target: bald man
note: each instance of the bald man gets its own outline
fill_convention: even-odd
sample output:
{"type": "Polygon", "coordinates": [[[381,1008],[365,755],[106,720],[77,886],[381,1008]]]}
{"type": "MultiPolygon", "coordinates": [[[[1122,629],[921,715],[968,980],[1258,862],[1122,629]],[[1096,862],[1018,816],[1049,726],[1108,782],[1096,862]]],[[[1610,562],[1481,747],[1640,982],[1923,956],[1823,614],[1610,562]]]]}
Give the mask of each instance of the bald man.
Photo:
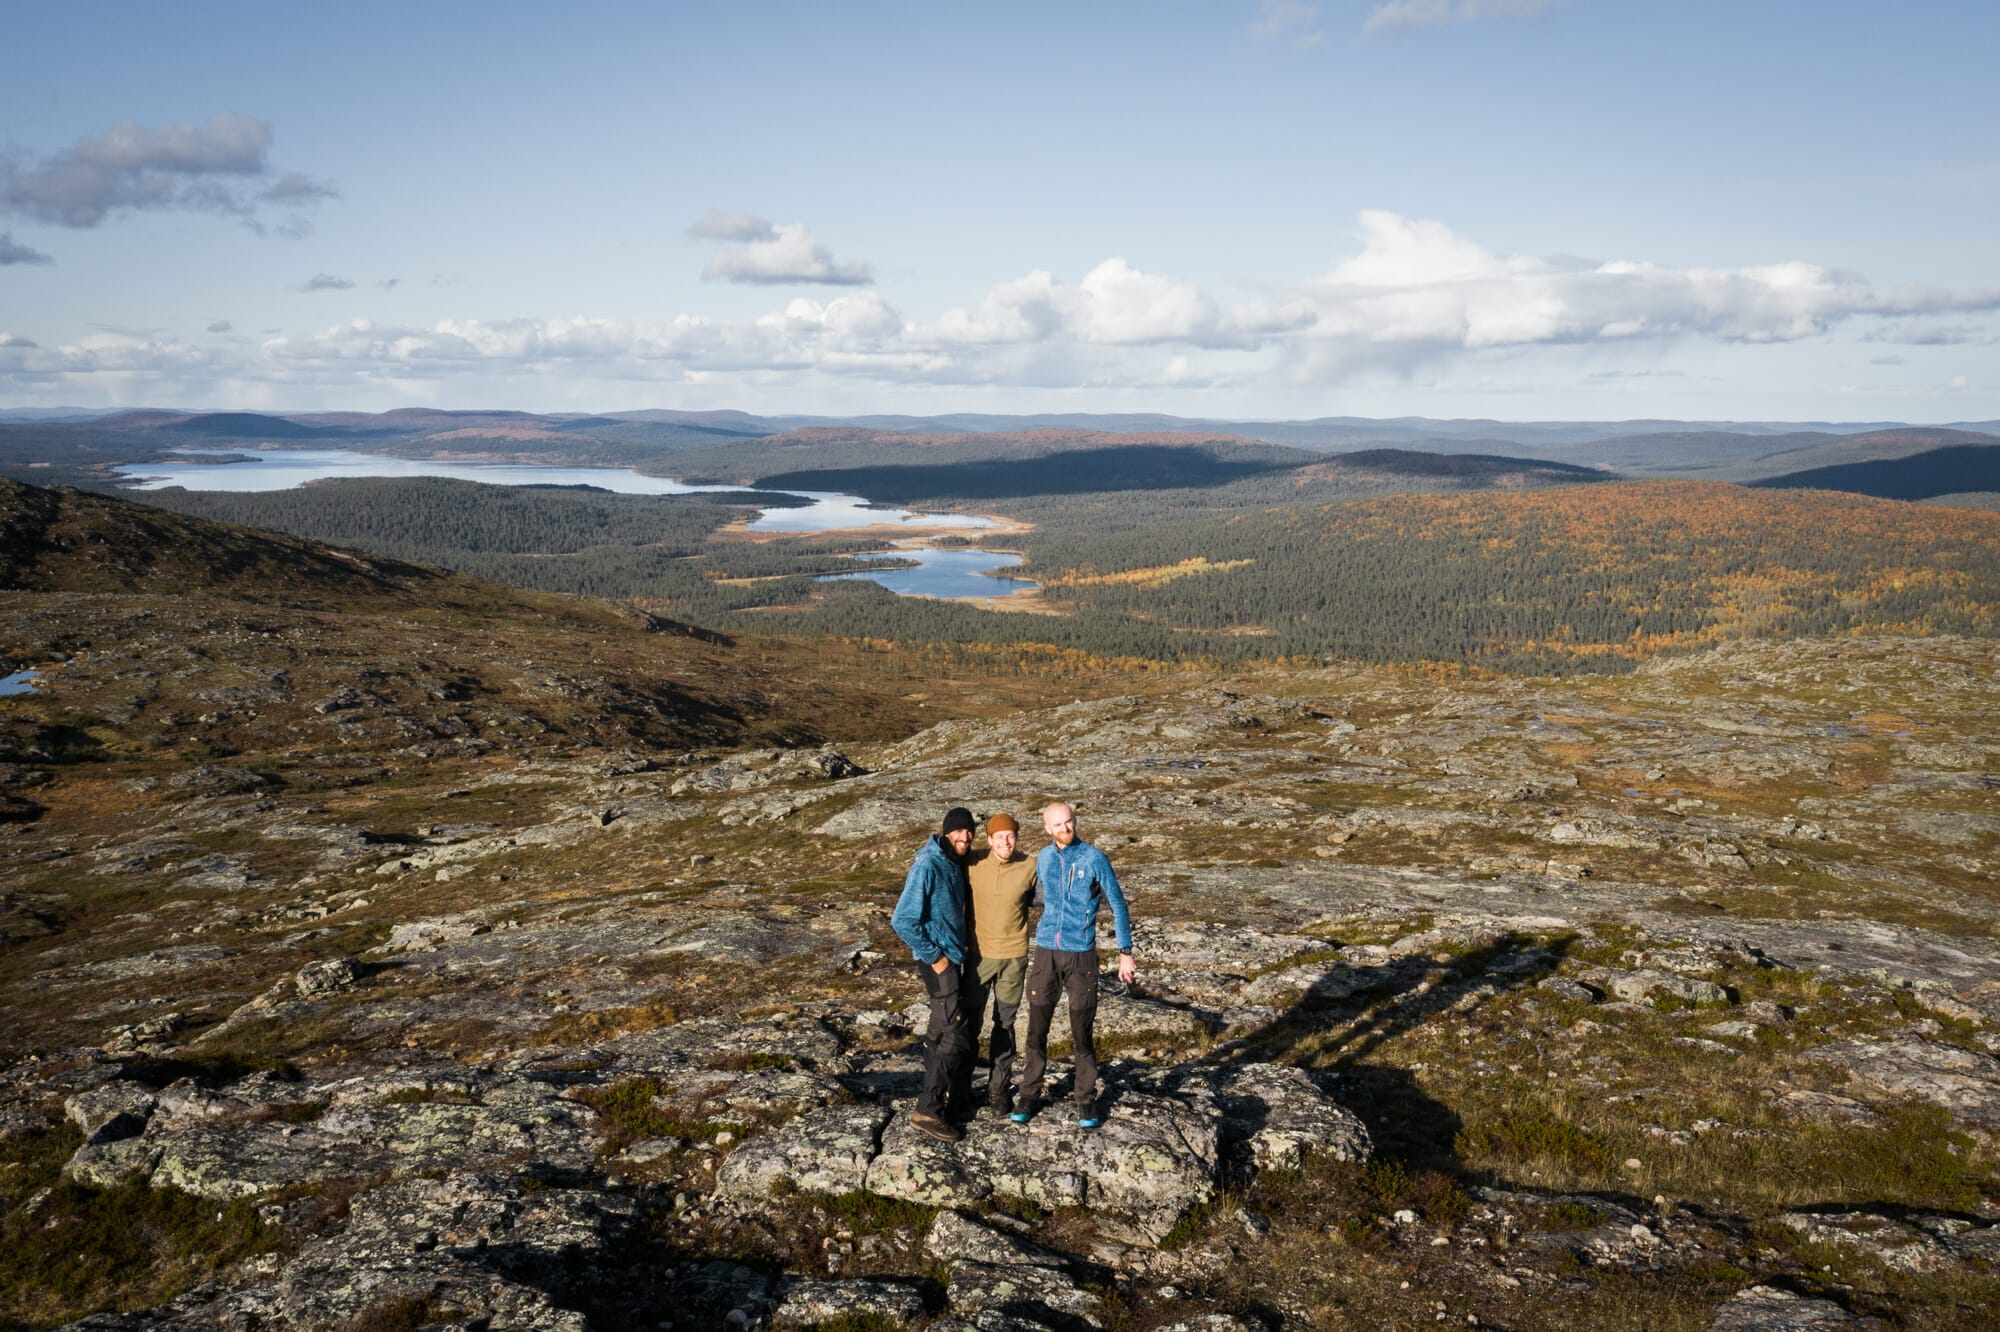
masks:
{"type": "Polygon", "coordinates": [[[1072,1093],[1080,1128],[1095,1129],[1102,1121],[1097,1107],[1098,1073],[1094,1047],[1094,1025],[1099,989],[1096,924],[1101,907],[1110,906],[1119,954],[1117,975],[1127,985],[1136,978],[1129,913],[1122,889],[1107,859],[1099,849],[1079,839],[1074,811],[1068,803],[1056,802],[1043,809],[1044,830],[1050,840],[1037,857],[1037,876],[1043,904],[1026,985],[1029,1019],[1021,1088],[1012,1121],[1029,1123],[1042,1097],[1046,1067],[1047,1036],[1059,996],[1068,995],[1075,1078],[1072,1093]]]}

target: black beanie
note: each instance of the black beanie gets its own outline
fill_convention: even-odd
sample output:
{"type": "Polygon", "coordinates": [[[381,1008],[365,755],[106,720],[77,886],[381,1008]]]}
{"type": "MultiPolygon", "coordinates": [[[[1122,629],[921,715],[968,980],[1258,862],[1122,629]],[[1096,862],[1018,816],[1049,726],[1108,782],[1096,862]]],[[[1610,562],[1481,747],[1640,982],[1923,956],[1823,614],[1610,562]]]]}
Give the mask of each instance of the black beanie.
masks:
{"type": "Polygon", "coordinates": [[[975,827],[975,821],[969,810],[961,806],[956,806],[949,809],[943,819],[941,832],[947,835],[955,830],[973,831],[975,827]]]}

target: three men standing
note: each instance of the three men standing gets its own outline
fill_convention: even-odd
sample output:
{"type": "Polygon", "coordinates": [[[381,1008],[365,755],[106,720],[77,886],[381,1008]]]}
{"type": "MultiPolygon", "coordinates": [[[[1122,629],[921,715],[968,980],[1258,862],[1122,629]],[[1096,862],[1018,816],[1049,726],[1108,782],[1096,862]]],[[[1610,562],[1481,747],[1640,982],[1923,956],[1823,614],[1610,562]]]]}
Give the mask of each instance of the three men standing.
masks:
{"type": "Polygon", "coordinates": [[[1136,976],[1128,908],[1115,874],[1103,852],[1077,838],[1074,811],[1059,801],[1043,811],[1044,829],[1052,841],[1033,862],[1017,852],[1018,824],[1003,813],[988,820],[988,852],[970,857],[974,819],[962,806],[948,810],[940,833],[927,841],[911,865],[891,925],[910,948],[931,1004],[924,1043],[924,1084],[910,1124],[917,1130],[948,1142],[964,1136],[954,1119],[971,1109],[973,1067],[988,994],[995,1000],[988,1103],[1022,1125],[1030,1121],[1042,1098],[1048,1033],[1059,998],[1068,997],[1075,1077],[1073,1095],[1081,1129],[1100,1125],[1094,1031],[1098,994],[1096,919],[1104,904],[1111,907],[1119,952],[1118,978],[1128,985],[1136,976]],[[1025,986],[1029,1007],[1028,1048],[1018,1102],[1008,1093],[1014,1050],[1013,1027],[1025,986]],[[1043,905],[1032,963],[1027,962],[1027,914],[1039,888],[1043,905]]]}

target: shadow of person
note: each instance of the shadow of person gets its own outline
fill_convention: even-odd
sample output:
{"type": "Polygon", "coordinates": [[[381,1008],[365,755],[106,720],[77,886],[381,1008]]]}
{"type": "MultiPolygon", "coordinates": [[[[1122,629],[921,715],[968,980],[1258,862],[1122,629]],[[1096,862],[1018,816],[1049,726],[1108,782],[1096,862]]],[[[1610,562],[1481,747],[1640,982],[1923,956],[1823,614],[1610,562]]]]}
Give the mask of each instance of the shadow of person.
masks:
{"type": "Polygon", "coordinates": [[[1227,1043],[1198,1063],[1220,1067],[1233,1062],[1296,1063],[1359,1117],[1370,1131],[1377,1161],[1411,1172],[1437,1171],[1463,1180],[1466,1174],[1454,1148],[1461,1123],[1456,1110],[1425,1093],[1409,1069],[1370,1058],[1386,1044],[1445,1014],[1472,1012],[1499,996],[1530,987],[1555,971],[1576,940],[1571,935],[1544,942],[1511,930],[1465,951],[1407,955],[1360,968],[1334,962],[1271,1022],[1240,1040],[1227,1043]]]}

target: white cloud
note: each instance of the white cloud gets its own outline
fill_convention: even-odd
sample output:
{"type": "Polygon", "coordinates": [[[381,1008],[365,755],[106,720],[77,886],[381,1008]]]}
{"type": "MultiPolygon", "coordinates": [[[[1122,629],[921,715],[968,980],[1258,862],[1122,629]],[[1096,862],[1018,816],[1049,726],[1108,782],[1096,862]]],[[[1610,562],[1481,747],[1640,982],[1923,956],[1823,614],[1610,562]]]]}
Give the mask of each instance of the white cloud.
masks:
{"type": "Polygon", "coordinates": [[[234,327],[230,320],[217,320],[207,324],[206,331],[212,334],[223,334],[230,333],[234,327]]]}
{"type": "Polygon", "coordinates": [[[835,261],[830,251],[801,223],[774,224],[751,213],[710,211],[687,229],[691,237],[739,242],[717,250],[703,270],[703,279],[762,285],[814,284],[837,285],[868,285],[874,278],[867,263],[842,263],[835,261]]]}
{"type": "Polygon", "coordinates": [[[773,239],[776,231],[768,220],[751,213],[709,209],[702,218],[688,227],[685,233],[692,238],[744,242],[773,239]]]}
{"type": "Polygon", "coordinates": [[[1743,343],[1777,343],[1814,337],[1851,318],[2000,310],[2000,290],[1953,292],[1924,289],[1877,289],[1856,275],[1800,261],[1727,269],[1673,269],[1638,261],[1585,262],[1496,253],[1459,236],[1442,224],[1373,210],[1362,215],[1363,248],[1302,289],[1314,319],[1300,334],[1299,346],[1323,371],[1361,361],[1403,364],[1448,352],[1557,343],[1608,343],[1634,339],[1696,337],[1743,343]]]}
{"type": "Polygon", "coordinates": [[[1316,26],[1320,7],[1315,3],[1305,3],[1301,0],[1260,0],[1256,18],[1248,25],[1248,32],[1260,42],[1284,42],[1297,49],[1309,49],[1324,42],[1324,33],[1316,26]]]}
{"type": "Polygon", "coordinates": [[[1413,32],[1491,17],[1523,17],[1537,14],[1547,8],[1550,0],[1388,0],[1373,10],[1363,24],[1363,31],[1369,33],[1413,32]]]}
{"type": "Polygon", "coordinates": [[[321,272],[314,276],[301,285],[298,290],[304,293],[332,290],[350,290],[356,285],[352,280],[321,272]]]}
{"type": "Polygon", "coordinates": [[[199,126],[173,122],[153,129],[128,121],[33,162],[0,159],[0,212],[71,228],[94,228],[119,212],[178,209],[215,212],[237,217],[255,229],[264,229],[263,210],[270,207],[293,210],[276,224],[280,230],[299,234],[308,227],[302,209],[337,194],[333,187],[295,172],[276,174],[268,158],[273,133],[267,122],[225,111],[199,126]]]}

